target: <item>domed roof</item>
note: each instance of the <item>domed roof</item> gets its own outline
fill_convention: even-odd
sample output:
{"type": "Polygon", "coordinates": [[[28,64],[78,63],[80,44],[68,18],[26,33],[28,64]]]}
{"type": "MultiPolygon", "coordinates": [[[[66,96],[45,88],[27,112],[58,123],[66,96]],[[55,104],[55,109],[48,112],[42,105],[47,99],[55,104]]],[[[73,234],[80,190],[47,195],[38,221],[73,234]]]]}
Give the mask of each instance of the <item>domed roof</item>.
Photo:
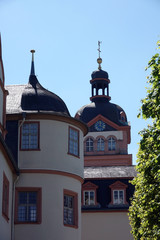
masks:
{"type": "Polygon", "coordinates": [[[98,102],[93,102],[89,104],[84,106],[76,113],[75,117],[84,122],[87,123],[89,122],[96,117],[96,116],[101,115],[113,122],[120,126],[122,126],[127,124],[127,118],[125,113],[123,109],[119,106],[115,104],[105,101],[103,101],[98,102]],[[121,115],[122,111],[124,113],[125,119],[122,121],[121,115]]]}
{"type": "Polygon", "coordinates": [[[103,69],[98,69],[100,70],[93,71],[93,73],[91,75],[92,79],[99,78],[103,78],[108,79],[109,77],[108,73],[107,72],[102,70],[103,69]]]}
{"type": "MultiPolygon", "coordinates": [[[[42,87],[34,73],[34,64],[33,59],[32,57],[31,72],[29,79],[29,82],[24,89],[22,94],[21,103],[21,107],[23,111],[52,111],[63,115],[67,115],[70,116],[69,112],[66,105],[65,104],[62,99],[55,94],[42,87]]],[[[33,51],[32,54],[34,53],[33,51]]]]}

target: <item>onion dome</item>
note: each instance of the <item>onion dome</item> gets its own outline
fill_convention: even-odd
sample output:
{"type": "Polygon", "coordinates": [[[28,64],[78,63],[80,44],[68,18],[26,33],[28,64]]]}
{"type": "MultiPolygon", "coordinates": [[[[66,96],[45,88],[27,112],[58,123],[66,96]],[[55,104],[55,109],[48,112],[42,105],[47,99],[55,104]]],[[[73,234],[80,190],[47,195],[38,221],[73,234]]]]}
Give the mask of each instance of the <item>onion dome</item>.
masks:
{"type": "Polygon", "coordinates": [[[109,79],[109,76],[107,72],[102,70],[102,69],[94,71],[93,72],[91,75],[92,79],[98,78],[102,78],[109,79]]]}
{"type": "Polygon", "coordinates": [[[44,88],[39,82],[35,74],[34,63],[34,50],[31,50],[32,55],[31,70],[28,86],[27,84],[22,94],[21,103],[21,107],[23,111],[39,111],[44,112],[49,111],[64,115],[70,116],[69,112],[66,105],[60,97],[44,88]]]}

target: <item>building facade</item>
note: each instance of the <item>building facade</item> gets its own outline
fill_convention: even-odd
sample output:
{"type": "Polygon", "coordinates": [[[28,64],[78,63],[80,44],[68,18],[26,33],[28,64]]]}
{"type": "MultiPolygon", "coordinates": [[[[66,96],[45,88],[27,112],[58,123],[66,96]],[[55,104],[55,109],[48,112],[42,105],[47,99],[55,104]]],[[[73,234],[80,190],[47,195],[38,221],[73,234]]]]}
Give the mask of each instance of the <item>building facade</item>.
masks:
{"type": "Polygon", "coordinates": [[[131,197],[134,190],[130,182],[136,174],[132,161],[132,155],[128,153],[128,145],[130,141],[130,129],[125,111],[119,106],[110,102],[109,89],[110,80],[107,72],[101,69],[102,58],[98,58],[99,69],[91,74],[91,103],[83,107],[77,112],[75,118],[71,117],[67,107],[60,97],[44,88],[39,82],[35,74],[34,61],[34,50],[30,50],[32,54],[31,69],[28,83],[21,85],[15,85],[5,86],[1,44],[0,40],[0,166],[0,240],[21,240],[23,235],[23,240],[45,239],[50,240],[65,239],[88,240],[105,239],[114,240],[120,239],[127,240],[133,239],[130,233],[129,219],[127,215],[131,197]]]}
{"type": "Polygon", "coordinates": [[[13,200],[14,200],[12,192],[13,190],[15,180],[17,177],[18,173],[18,169],[14,161],[14,159],[5,141],[5,137],[7,132],[6,127],[6,97],[8,93],[6,89],[5,88],[5,82],[4,71],[2,57],[1,36],[0,38],[0,213],[1,211],[0,218],[0,239],[8,240],[12,238],[11,237],[13,230],[13,200]]]}

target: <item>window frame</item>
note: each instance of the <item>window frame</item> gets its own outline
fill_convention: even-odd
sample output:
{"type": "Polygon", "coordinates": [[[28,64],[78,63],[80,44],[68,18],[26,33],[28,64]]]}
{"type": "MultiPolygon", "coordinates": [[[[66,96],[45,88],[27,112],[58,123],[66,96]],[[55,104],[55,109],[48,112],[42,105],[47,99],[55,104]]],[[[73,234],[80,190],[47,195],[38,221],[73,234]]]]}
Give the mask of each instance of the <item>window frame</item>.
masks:
{"type": "Polygon", "coordinates": [[[90,137],[88,137],[85,141],[85,151],[88,152],[93,152],[94,150],[94,140],[90,137]],[[88,143],[88,147],[87,145],[88,143]]]}
{"type": "Polygon", "coordinates": [[[124,191],[123,189],[114,189],[113,192],[113,204],[115,205],[119,205],[124,204],[124,191]],[[123,194],[122,203],[120,200],[120,192],[122,192],[123,194]],[[117,203],[115,197],[115,192],[119,193],[118,194],[117,203]]]}
{"type": "Polygon", "coordinates": [[[111,200],[110,205],[118,206],[123,205],[128,205],[128,203],[126,199],[126,188],[128,188],[128,185],[127,185],[120,181],[117,181],[115,182],[108,187],[111,189],[111,200]],[[123,203],[115,203],[114,200],[114,191],[123,191],[123,203]]]}
{"type": "Polygon", "coordinates": [[[73,127],[69,126],[68,133],[68,154],[69,154],[71,155],[79,158],[79,147],[80,149],[79,143],[80,145],[79,136],[79,130],[73,127]],[[77,132],[77,137],[76,141],[73,137],[71,139],[71,134],[70,136],[71,131],[77,132]],[[77,145],[76,148],[77,154],[74,150],[75,146],[73,145],[75,144],[77,145]],[[72,149],[73,151],[70,150],[72,149]]]}
{"type": "MultiPolygon", "coordinates": [[[[15,224],[40,224],[41,222],[41,214],[42,208],[41,210],[42,206],[41,207],[42,203],[42,189],[39,187],[17,187],[15,190],[15,224]],[[27,193],[31,192],[35,192],[37,193],[36,210],[36,219],[37,217],[36,221],[31,221],[27,219],[26,221],[22,221],[18,220],[18,213],[19,201],[18,203],[19,199],[19,193],[21,192],[27,192],[27,193]]],[[[29,206],[29,204],[27,201],[26,206],[29,206]]]]}
{"type": "Polygon", "coordinates": [[[82,185],[82,206],[85,207],[91,207],[96,206],[98,205],[97,198],[97,192],[98,186],[91,182],[86,182],[86,183],[82,185]],[[94,193],[94,204],[90,205],[86,205],[85,202],[85,195],[84,195],[86,191],[90,192],[93,191],[94,193]]]}
{"type": "MultiPolygon", "coordinates": [[[[20,129],[20,150],[23,151],[36,151],[38,150],[39,152],[40,148],[40,122],[38,121],[25,121],[22,125],[20,129]],[[37,129],[37,148],[31,148],[29,143],[28,148],[23,148],[23,142],[22,144],[23,139],[23,135],[22,137],[23,131],[23,126],[26,125],[30,125],[33,124],[37,124],[38,128],[37,129]]],[[[30,135],[29,131],[28,134],[29,135],[30,135]]]]}
{"type": "Polygon", "coordinates": [[[2,201],[2,214],[4,218],[8,221],[9,221],[9,181],[4,172],[3,173],[3,186],[2,201]]]}
{"type": "Polygon", "coordinates": [[[108,140],[108,151],[116,151],[116,141],[114,137],[110,136],[107,140],[108,140]],[[114,143],[114,144],[113,145],[113,143],[114,143]],[[110,144],[111,144],[111,145],[110,146],[110,144]],[[114,146],[114,147],[113,148],[113,146],[114,146]]]}
{"type": "Polygon", "coordinates": [[[98,152],[103,151],[105,151],[105,139],[102,137],[98,137],[97,142],[97,150],[98,152]],[[103,145],[103,150],[102,148],[103,145]],[[100,142],[99,143],[99,141],[100,141],[100,142]]]}
{"type": "Polygon", "coordinates": [[[63,222],[64,226],[68,227],[77,228],[78,228],[78,193],[72,191],[67,189],[64,189],[63,192],[63,222]],[[65,206],[65,202],[64,200],[65,196],[72,197],[73,199],[73,224],[66,223],[65,220],[65,208],[68,208],[65,206]]]}
{"type": "Polygon", "coordinates": [[[83,193],[83,205],[86,206],[94,206],[95,204],[95,190],[84,190],[83,193]],[[85,195],[87,192],[88,194],[88,198],[89,204],[86,204],[85,195]],[[93,199],[93,203],[91,203],[92,199],[91,201],[91,195],[92,191],[94,194],[93,199]]]}

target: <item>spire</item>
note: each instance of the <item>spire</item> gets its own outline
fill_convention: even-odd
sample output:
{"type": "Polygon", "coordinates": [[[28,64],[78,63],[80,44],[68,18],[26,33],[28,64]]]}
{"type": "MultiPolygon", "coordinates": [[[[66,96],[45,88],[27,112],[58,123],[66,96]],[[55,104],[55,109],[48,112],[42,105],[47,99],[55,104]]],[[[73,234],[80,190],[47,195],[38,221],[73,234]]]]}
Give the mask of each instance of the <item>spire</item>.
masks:
{"type": "Polygon", "coordinates": [[[36,88],[36,84],[38,83],[37,77],[35,75],[34,60],[34,56],[35,50],[33,50],[29,51],[33,54],[32,55],[31,70],[29,80],[29,84],[31,84],[33,88],[36,88]]]}
{"type": "Polygon", "coordinates": [[[30,75],[35,75],[34,61],[34,56],[35,50],[31,50],[30,52],[32,53],[32,58],[31,67],[31,71],[30,75]]]}
{"type": "Polygon", "coordinates": [[[101,59],[100,55],[101,51],[100,48],[100,44],[103,42],[99,41],[98,42],[98,49],[97,49],[99,53],[99,58],[98,56],[97,63],[99,64],[98,69],[101,70],[102,57],[101,59]]]}

